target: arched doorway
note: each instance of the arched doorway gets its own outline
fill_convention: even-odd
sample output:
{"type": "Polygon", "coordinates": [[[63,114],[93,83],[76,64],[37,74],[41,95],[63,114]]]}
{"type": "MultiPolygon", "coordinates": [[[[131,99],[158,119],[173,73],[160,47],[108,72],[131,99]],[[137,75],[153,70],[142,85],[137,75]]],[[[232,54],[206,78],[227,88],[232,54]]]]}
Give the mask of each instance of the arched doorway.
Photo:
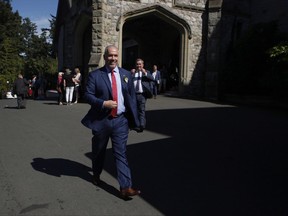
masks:
{"type": "Polygon", "coordinates": [[[123,53],[122,54],[123,58],[122,60],[122,64],[124,68],[130,69],[134,67],[136,58],[141,57],[145,62],[145,68],[151,71],[154,64],[156,64],[160,70],[164,64],[168,70],[167,89],[177,89],[178,85],[178,74],[175,72],[179,72],[179,62],[180,64],[179,56],[180,52],[179,48],[180,40],[180,34],[178,30],[174,27],[170,25],[156,16],[152,14],[147,16],[141,16],[135,19],[128,20],[123,26],[122,49],[123,53]]]}
{"type": "Polygon", "coordinates": [[[145,68],[151,71],[153,64],[157,64],[159,70],[164,64],[168,70],[168,90],[178,90],[181,78],[185,73],[187,63],[185,61],[187,54],[187,39],[191,37],[191,32],[188,24],[177,16],[160,6],[156,5],[150,7],[127,13],[120,17],[118,24],[123,24],[122,29],[118,26],[120,31],[122,31],[122,35],[120,43],[122,51],[122,67],[128,69],[132,69],[134,66],[136,58],[141,57],[145,62],[145,68]]]}

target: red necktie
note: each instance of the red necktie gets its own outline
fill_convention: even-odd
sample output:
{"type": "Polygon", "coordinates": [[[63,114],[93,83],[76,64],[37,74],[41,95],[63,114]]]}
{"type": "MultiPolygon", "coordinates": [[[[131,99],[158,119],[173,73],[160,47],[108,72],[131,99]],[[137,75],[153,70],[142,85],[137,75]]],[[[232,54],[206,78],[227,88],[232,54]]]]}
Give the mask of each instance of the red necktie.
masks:
{"type": "MultiPolygon", "coordinates": [[[[117,87],[116,78],[114,74],[114,70],[111,71],[112,88],[112,94],[113,100],[117,102],[118,104],[118,100],[117,87]]],[[[114,117],[118,116],[117,115],[117,106],[116,108],[112,108],[111,112],[111,116],[114,117]]]]}

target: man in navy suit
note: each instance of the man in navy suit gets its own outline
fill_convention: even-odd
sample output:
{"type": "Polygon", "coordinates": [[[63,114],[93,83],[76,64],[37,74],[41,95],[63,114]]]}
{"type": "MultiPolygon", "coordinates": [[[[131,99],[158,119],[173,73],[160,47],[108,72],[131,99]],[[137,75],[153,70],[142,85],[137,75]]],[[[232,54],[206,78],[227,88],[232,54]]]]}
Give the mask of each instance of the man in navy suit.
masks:
{"type": "Polygon", "coordinates": [[[145,114],[146,106],[147,94],[148,92],[152,95],[151,87],[150,82],[154,81],[153,77],[150,72],[144,68],[144,60],[140,58],[137,58],[135,62],[135,66],[136,68],[134,73],[133,71],[133,80],[136,93],[136,98],[140,124],[140,130],[144,130],[146,126],[146,112],[145,114]]]}
{"type": "Polygon", "coordinates": [[[161,76],[160,72],[157,68],[157,65],[153,65],[153,69],[152,74],[153,78],[153,82],[151,82],[152,84],[152,88],[154,99],[156,99],[158,92],[158,91],[160,84],[161,80],[161,76]]]}
{"type": "Polygon", "coordinates": [[[115,159],[117,171],[117,177],[120,187],[120,195],[124,198],[140,194],[140,191],[132,188],[131,174],[126,155],[126,147],[128,138],[129,128],[141,132],[137,129],[140,125],[137,111],[136,96],[131,73],[123,68],[118,67],[118,48],[113,45],[110,45],[105,48],[104,56],[105,66],[89,73],[84,97],[91,106],[89,111],[81,121],[83,125],[91,129],[93,134],[92,143],[92,163],[93,177],[92,182],[96,185],[101,185],[100,175],[103,169],[105,158],[106,148],[110,137],[111,138],[113,153],[115,159]],[[117,88],[116,93],[115,92],[115,87],[117,88]]]}

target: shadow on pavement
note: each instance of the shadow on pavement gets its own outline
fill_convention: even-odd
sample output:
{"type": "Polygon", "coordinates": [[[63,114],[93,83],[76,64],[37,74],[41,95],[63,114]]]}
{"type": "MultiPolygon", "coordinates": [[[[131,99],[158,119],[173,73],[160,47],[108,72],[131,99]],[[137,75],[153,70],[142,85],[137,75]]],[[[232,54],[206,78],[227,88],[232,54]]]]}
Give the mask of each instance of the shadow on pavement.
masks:
{"type": "MultiPolygon", "coordinates": [[[[73,176],[78,177],[92,184],[92,175],[88,172],[92,171],[92,169],[80,163],[66,159],[58,158],[50,158],[46,159],[42,158],[34,158],[32,163],[31,161],[31,166],[36,170],[44,173],[58,177],[65,176],[73,176]]],[[[106,191],[107,192],[114,195],[115,196],[121,198],[119,195],[119,191],[116,188],[104,182],[99,187],[106,191]]]]}
{"type": "MultiPolygon", "coordinates": [[[[133,179],[134,187],[140,189],[142,198],[165,215],[187,215],[208,216],[215,215],[244,216],[288,215],[288,189],[287,185],[288,179],[288,151],[287,142],[288,116],[287,112],[282,112],[240,107],[213,108],[177,109],[147,111],[147,130],[168,136],[169,138],[138,143],[128,146],[128,157],[133,179]]],[[[45,159],[41,158],[34,158],[31,164],[35,170],[59,177],[62,175],[77,176],[91,183],[90,168],[74,161],[58,158],[45,159]]],[[[111,149],[107,149],[105,170],[116,178],[115,166],[111,149]]],[[[118,197],[118,190],[110,185],[104,184],[103,189],[118,197]]]]}
{"type": "Polygon", "coordinates": [[[18,107],[16,106],[11,107],[13,106],[7,106],[3,108],[6,109],[18,109],[18,107]]]}
{"type": "MultiPolygon", "coordinates": [[[[228,107],[224,108],[187,109],[147,111],[147,130],[167,135],[171,138],[140,143],[128,146],[128,156],[133,178],[134,186],[142,191],[141,197],[165,215],[223,215],[235,216],[262,215],[287,215],[288,211],[288,190],[287,184],[288,180],[287,145],[288,114],[252,109],[228,107]]],[[[105,170],[115,176],[114,164],[106,163],[105,170]]],[[[113,161],[112,150],[108,149],[106,161],[113,161]]]]}
{"type": "Polygon", "coordinates": [[[58,177],[60,177],[64,175],[69,176],[73,176],[78,177],[86,181],[91,182],[91,174],[88,172],[91,171],[91,168],[84,165],[80,163],[66,159],[58,158],[50,158],[46,159],[42,158],[34,158],[32,163],[31,164],[34,169],[41,172],[58,177]]]}
{"type": "Polygon", "coordinates": [[[58,102],[57,101],[55,102],[46,102],[42,104],[49,105],[55,105],[59,106],[58,102]]]}

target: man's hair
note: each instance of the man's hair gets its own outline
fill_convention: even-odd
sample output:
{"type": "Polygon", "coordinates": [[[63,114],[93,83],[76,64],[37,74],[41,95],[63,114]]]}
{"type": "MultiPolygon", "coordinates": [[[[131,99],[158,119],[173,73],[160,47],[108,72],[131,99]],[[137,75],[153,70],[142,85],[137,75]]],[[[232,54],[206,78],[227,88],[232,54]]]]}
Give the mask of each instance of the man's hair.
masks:
{"type": "Polygon", "coordinates": [[[140,58],[137,58],[135,62],[136,64],[139,60],[140,61],[144,64],[144,60],[140,58]]]}
{"type": "Polygon", "coordinates": [[[104,53],[104,58],[106,55],[107,57],[108,51],[110,48],[114,48],[119,49],[114,45],[109,45],[105,48],[104,53]]]}

